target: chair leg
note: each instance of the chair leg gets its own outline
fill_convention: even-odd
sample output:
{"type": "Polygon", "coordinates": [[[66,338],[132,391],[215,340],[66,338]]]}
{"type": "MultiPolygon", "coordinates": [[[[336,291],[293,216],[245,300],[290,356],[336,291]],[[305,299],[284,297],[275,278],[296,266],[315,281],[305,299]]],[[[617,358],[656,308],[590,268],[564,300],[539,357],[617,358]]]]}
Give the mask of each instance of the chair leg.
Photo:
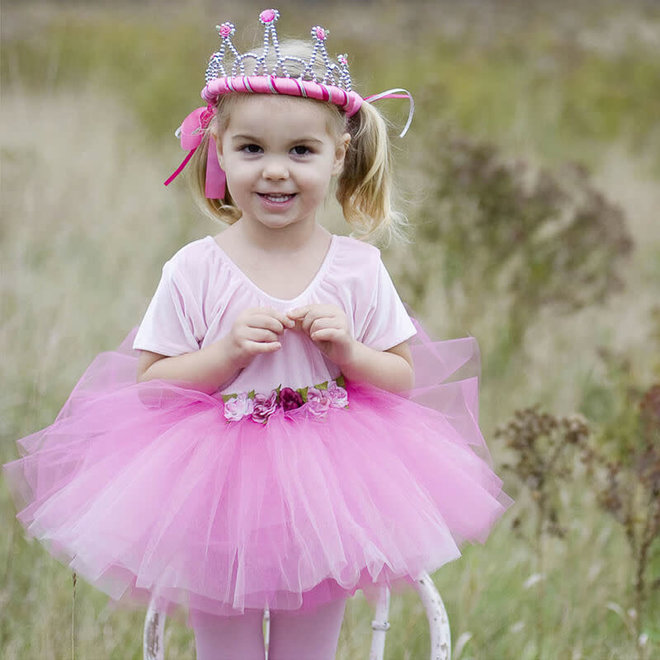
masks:
{"type": "Polygon", "coordinates": [[[166,616],[157,610],[153,601],[149,605],[145,620],[143,639],[143,656],[144,660],[164,660],[163,634],[166,616]]]}
{"type": "Polygon", "coordinates": [[[429,623],[431,643],[431,660],[451,660],[451,635],[448,617],[444,604],[433,582],[428,574],[424,573],[416,581],[416,588],[424,605],[429,623]]]}
{"type": "MultiPolygon", "coordinates": [[[[164,628],[166,615],[158,611],[153,602],[151,602],[148,608],[145,620],[143,636],[143,660],[164,660],[164,628]]],[[[270,632],[270,613],[267,607],[264,612],[264,629],[265,653],[265,660],[268,660],[268,652],[270,632]]],[[[383,659],[381,654],[379,660],[383,659]]]]}
{"type": "Polygon", "coordinates": [[[372,641],[369,660],[383,660],[384,655],[385,639],[386,633],[390,626],[388,618],[390,599],[390,592],[388,588],[384,587],[380,587],[376,606],[375,617],[371,624],[373,632],[372,635],[372,641]]]}
{"type": "Polygon", "coordinates": [[[268,660],[269,649],[270,639],[270,611],[268,607],[264,611],[264,633],[265,655],[265,660],[268,660]]]}

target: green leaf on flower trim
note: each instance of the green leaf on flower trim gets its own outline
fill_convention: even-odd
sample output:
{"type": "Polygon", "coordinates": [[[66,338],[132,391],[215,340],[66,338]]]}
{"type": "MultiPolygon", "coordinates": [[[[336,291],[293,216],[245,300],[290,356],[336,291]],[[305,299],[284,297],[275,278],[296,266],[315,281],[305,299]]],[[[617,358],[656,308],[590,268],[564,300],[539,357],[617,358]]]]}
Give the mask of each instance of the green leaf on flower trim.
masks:
{"type": "Polygon", "coordinates": [[[345,379],[342,373],[335,379],[336,384],[341,387],[345,387],[345,379]]]}
{"type": "Polygon", "coordinates": [[[322,383],[315,386],[317,390],[327,390],[329,381],[326,381],[322,383]]]}
{"type": "Polygon", "coordinates": [[[226,403],[230,400],[237,397],[239,395],[230,393],[230,394],[221,394],[223,402],[226,403]]]}
{"type": "Polygon", "coordinates": [[[254,399],[256,394],[254,389],[248,392],[248,398],[253,399],[254,399]]]}
{"type": "Polygon", "coordinates": [[[309,387],[305,387],[297,390],[301,395],[304,403],[308,402],[307,401],[307,395],[309,387]]]}

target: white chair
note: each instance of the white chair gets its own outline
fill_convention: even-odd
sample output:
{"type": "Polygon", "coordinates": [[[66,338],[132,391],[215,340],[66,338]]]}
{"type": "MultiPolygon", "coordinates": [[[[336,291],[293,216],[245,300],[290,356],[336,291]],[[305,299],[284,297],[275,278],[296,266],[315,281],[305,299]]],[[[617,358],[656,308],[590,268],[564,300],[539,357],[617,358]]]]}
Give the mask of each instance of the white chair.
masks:
{"type": "MultiPolygon", "coordinates": [[[[451,641],[448,617],[442,600],[429,575],[425,573],[416,581],[415,585],[424,606],[429,624],[431,645],[430,660],[451,660],[451,641]]],[[[143,640],[143,660],[164,660],[164,648],[163,641],[164,635],[165,615],[158,611],[152,603],[148,609],[145,621],[143,640]]],[[[378,597],[374,619],[372,623],[372,640],[369,660],[383,660],[386,633],[390,626],[388,620],[390,593],[387,588],[382,588],[378,597]]],[[[268,647],[270,617],[267,609],[264,614],[265,624],[265,642],[268,647]]]]}

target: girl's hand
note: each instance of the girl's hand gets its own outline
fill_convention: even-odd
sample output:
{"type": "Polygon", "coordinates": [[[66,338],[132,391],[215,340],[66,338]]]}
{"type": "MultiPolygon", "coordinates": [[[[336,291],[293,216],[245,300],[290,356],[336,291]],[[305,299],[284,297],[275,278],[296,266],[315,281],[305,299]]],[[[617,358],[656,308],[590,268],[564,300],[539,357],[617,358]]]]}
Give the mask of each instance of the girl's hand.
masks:
{"type": "Polygon", "coordinates": [[[325,355],[336,364],[341,367],[352,362],[357,342],[349,332],[346,316],[343,310],[334,305],[313,304],[291,310],[286,315],[296,323],[296,327],[305,332],[325,355]]]}
{"type": "Polygon", "coordinates": [[[198,389],[210,394],[215,392],[229,382],[259,354],[275,352],[281,348],[280,338],[285,329],[295,328],[295,323],[284,314],[268,308],[252,308],[244,311],[237,317],[229,333],[217,341],[198,350],[171,357],[142,350],[138,368],[138,381],[142,382],[154,379],[181,381],[192,384],[198,389]]]}
{"type": "Polygon", "coordinates": [[[269,308],[251,308],[242,312],[236,319],[227,339],[229,344],[228,348],[237,367],[244,368],[259,354],[275,352],[281,348],[280,338],[285,329],[294,327],[296,323],[285,314],[269,308]]]}

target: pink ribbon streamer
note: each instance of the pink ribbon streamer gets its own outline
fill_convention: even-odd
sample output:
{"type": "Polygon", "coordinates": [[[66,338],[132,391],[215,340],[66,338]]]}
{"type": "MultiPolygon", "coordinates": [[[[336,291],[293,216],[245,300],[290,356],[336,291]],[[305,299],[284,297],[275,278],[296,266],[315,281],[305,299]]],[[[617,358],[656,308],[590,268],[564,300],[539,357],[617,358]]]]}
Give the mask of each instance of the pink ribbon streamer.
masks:
{"type": "Polygon", "coordinates": [[[215,140],[213,136],[209,136],[209,146],[207,156],[206,178],[205,185],[205,196],[209,199],[216,199],[220,200],[224,199],[226,191],[226,175],[224,171],[221,167],[218,160],[215,140]]]}

